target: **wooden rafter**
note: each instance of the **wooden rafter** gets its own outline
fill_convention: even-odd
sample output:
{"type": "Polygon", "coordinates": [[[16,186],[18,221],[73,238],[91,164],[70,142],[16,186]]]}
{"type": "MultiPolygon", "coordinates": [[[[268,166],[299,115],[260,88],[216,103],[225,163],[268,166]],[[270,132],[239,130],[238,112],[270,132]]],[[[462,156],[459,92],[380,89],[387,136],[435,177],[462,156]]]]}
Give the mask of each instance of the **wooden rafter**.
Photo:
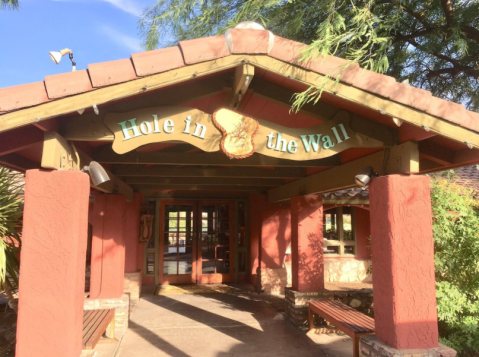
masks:
{"type": "Polygon", "coordinates": [[[223,166],[262,166],[285,167],[331,167],[339,164],[339,156],[337,155],[317,160],[305,161],[295,161],[277,158],[256,154],[247,158],[238,160],[234,159],[230,159],[222,153],[198,153],[187,155],[179,153],[145,152],[131,152],[121,155],[116,154],[110,146],[105,146],[96,151],[93,155],[95,160],[101,163],[118,164],[153,164],[176,165],[200,165],[223,166]]]}
{"type": "Polygon", "coordinates": [[[238,108],[249,87],[254,76],[254,67],[248,64],[242,64],[236,67],[232,91],[226,96],[225,101],[225,106],[234,109],[238,108]]]}
{"type": "Polygon", "coordinates": [[[123,177],[186,177],[207,177],[230,178],[268,178],[291,179],[306,177],[306,170],[303,168],[293,168],[289,167],[283,168],[267,169],[251,167],[205,167],[207,168],[190,167],[186,170],[184,167],[157,165],[159,166],[151,166],[147,167],[138,165],[115,165],[111,170],[117,175],[123,177]]]}
{"type": "Polygon", "coordinates": [[[186,185],[164,184],[158,185],[131,185],[136,190],[182,190],[195,191],[199,190],[212,191],[234,191],[257,192],[255,193],[264,192],[272,187],[263,185],[255,186],[230,186],[226,185],[222,186],[214,185],[186,185]]]}
{"type": "MultiPolygon", "coordinates": [[[[79,170],[86,166],[90,165],[92,159],[86,154],[72,145],[64,138],[55,132],[44,132],[44,146],[42,156],[42,160],[41,167],[48,169],[73,170],[79,170]]],[[[109,176],[110,180],[98,186],[94,185],[91,181],[91,187],[103,192],[110,193],[118,193],[126,196],[128,201],[133,201],[133,192],[132,188],[108,170],[105,170],[109,176]]]]}
{"type": "Polygon", "coordinates": [[[339,190],[357,186],[354,181],[354,176],[366,167],[371,166],[381,175],[407,173],[415,173],[419,172],[419,152],[416,143],[408,142],[394,147],[330,169],[318,173],[267,191],[269,200],[273,202],[287,200],[292,197],[310,194],[315,194],[339,190]]]}
{"type": "Polygon", "coordinates": [[[15,153],[11,153],[0,157],[0,165],[11,168],[15,170],[22,171],[22,172],[27,170],[40,168],[39,164],[24,157],[15,153]]]}
{"type": "Polygon", "coordinates": [[[124,179],[125,183],[132,185],[172,185],[170,184],[179,185],[218,185],[218,189],[222,186],[276,186],[284,184],[284,180],[280,179],[252,178],[236,178],[214,177],[180,177],[182,178],[174,177],[167,178],[149,177],[128,177],[124,179]]]}
{"type": "Polygon", "coordinates": [[[5,154],[13,153],[44,141],[43,140],[43,131],[32,125],[22,128],[3,133],[0,133],[0,156],[7,155],[5,154]]]}

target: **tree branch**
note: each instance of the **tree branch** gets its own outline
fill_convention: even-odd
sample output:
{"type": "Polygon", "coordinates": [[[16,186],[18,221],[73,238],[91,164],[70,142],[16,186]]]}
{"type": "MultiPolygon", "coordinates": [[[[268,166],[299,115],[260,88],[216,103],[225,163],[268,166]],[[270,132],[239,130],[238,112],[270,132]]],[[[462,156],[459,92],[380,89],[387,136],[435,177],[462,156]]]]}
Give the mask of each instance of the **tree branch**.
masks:
{"type": "Polygon", "coordinates": [[[452,26],[454,23],[454,14],[451,2],[450,0],[441,0],[441,5],[444,11],[446,19],[446,22],[448,26],[452,26]]]}

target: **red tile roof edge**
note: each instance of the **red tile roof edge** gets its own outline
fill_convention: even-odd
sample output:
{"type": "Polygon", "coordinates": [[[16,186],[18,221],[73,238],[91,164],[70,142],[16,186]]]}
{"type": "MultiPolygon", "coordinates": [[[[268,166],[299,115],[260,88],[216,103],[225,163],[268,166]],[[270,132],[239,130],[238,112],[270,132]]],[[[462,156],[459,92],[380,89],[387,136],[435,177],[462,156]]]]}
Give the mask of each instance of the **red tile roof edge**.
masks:
{"type": "MultiPolygon", "coordinates": [[[[194,64],[216,59],[238,53],[269,56],[284,62],[324,75],[334,73],[337,68],[348,61],[337,57],[320,58],[314,61],[300,61],[301,51],[307,46],[295,41],[272,35],[268,30],[231,29],[227,34],[178,42],[178,46],[146,52],[132,54],[130,58],[88,65],[88,69],[79,74],[63,73],[58,75],[45,77],[45,81],[4,88],[0,88],[0,113],[4,114],[65,97],[116,84],[194,64]],[[76,79],[67,83],[59,82],[60,77],[76,79]]],[[[479,133],[479,113],[468,111],[463,105],[435,97],[428,91],[397,82],[393,77],[361,69],[357,66],[351,66],[342,75],[341,82],[373,94],[424,112],[479,133]]]]}

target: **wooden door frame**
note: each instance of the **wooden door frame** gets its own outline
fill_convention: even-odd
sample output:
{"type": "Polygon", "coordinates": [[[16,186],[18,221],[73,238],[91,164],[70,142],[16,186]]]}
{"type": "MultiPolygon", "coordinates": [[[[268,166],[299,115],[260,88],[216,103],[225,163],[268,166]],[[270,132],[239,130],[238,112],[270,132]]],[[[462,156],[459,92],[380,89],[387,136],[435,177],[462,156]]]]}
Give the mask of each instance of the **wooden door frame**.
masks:
{"type": "Polygon", "coordinates": [[[198,211],[197,204],[199,203],[196,201],[178,200],[164,200],[160,201],[159,218],[160,227],[159,246],[158,275],[158,284],[179,284],[196,283],[198,258],[197,249],[198,225],[198,220],[196,216],[198,211]],[[164,247],[165,225],[165,205],[191,205],[193,208],[193,229],[192,256],[193,254],[192,263],[192,273],[190,274],[163,275],[164,263],[164,247]]]}
{"type": "Polygon", "coordinates": [[[235,206],[234,201],[228,200],[211,201],[207,200],[198,201],[198,240],[197,249],[198,253],[197,258],[198,259],[197,272],[198,284],[234,282],[235,256],[234,235],[236,223],[235,216],[235,206]],[[230,222],[229,233],[229,258],[230,272],[227,274],[202,274],[202,252],[201,225],[200,223],[201,219],[203,205],[227,205],[229,208],[229,218],[230,222]]]}

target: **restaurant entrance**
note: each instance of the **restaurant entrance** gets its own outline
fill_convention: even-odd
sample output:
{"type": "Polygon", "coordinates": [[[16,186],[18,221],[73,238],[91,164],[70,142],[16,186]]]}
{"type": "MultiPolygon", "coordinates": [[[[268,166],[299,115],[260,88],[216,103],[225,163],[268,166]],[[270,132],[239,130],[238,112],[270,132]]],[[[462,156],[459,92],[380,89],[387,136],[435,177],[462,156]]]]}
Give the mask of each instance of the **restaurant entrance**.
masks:
{"type": "Polygon", "coordinates": [[[219,283],[232,282],[234,278],[234,243],[233,239],[234,233],[234,204],[230,201],[162,201],[160,208],[160,221],[159,284],[205,283],[219,283]]]}

